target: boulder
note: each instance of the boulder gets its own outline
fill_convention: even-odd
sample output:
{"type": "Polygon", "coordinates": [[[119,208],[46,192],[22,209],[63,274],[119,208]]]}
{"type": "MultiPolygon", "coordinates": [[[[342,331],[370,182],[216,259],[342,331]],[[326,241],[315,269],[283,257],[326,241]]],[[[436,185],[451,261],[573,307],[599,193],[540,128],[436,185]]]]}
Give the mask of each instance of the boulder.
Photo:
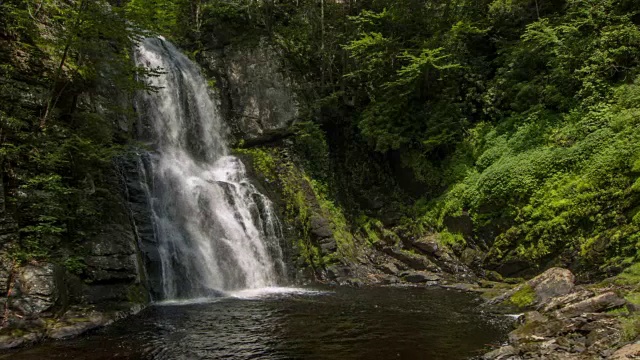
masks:
{"type": "Polygon", "coordinates": [[[60,292],[64,290],[62,283],[62,271],[55,264],[45,263],[40,265],[28,265],[18,270],[18,274],[16,280],[16,290],[15,297],[12,299],[11,306],[27,318],[35,317],[51,309],[60,298],[60,292]]]}
{"type": "Polygon", "coordinates": [[[548,312],[556,310],[566,306],[570,304],[582,301],[587,299],[593,296],[594,292],[583,289],[579,290],[574,292],[563,296],[556,297],[551,299],[547,302],[540,304],[539,309],[544,312],[548,312]]]}
{"type": "Polygon", "coordinates": [[[98,328],[108,324],[111,320],[102,314],[95,312],[97,313],[92,313],[85,317],[76,319],[71,319],[71,321],[62,321],[48,330],[47,336],[52,339],[59,340],[73,338],[90,330],[98,328]]]}
{"type": "Polygon", "coordinates": [[[608,292],[567,306],[557,311],[555,315],[558,317],[571,318],[579,316],[588,313],[596,313],[620,307],[626,305],[626,300],[620,297],[613,292],[608,292]]]}
{"type": "Polygon", "coordinates": [[[561,268],[551,268],[540,275],[528,281],[527,283],[535,292],[537,305],[547,302],[551,298],[568,294],[574,289],[575,277],[571,271],[561,268]]]}
{"type": "Polygon", "coordinates": [[[635,343],[627,345],[621,348],[613,353],[610,358],[612,360],[621,360],[640,359],[640,342],[635,343]]]}
{"type": "Polygon", "coordinates": [[[440,281],[441,277],[436,274],[424,271],[416,271],[414,272],[402,273],[404,279],[408,282],[413,283],[423,283],[440,281]]]}
{"type": "Polygon", "coordinates": [[[419,239],[412,243],[412,247],[413,246],[422,252],[426,254],[432,255],[437,253],[439,249],[440,248],[438,243],[433,239],[429,238],[425,238],[423,239],[419,239]]]}
{"type": "Polygon", "coordinates": [[[561,268],[551,268],[543,273],[523,283],[511,290],[491,300],[491,304],[507,303],[511,299],[518,307],[533,307],[540,306],[547,303],[551,299],[555,297],[567,295],[573,291],[575,278],[571,271],[561,268]],[[528,301],[522,301],[523,295],[526,295],[528,301]],[[516,297],[521,298],[515,302],[513,301],[516,297]]]}

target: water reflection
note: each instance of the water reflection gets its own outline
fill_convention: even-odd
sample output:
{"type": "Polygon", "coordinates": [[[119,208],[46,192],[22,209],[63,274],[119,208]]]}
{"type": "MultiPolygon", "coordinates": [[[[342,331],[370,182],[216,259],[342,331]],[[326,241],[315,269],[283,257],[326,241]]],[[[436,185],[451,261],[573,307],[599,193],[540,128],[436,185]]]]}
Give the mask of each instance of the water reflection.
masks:
{"type": "Polygon", "coordinates": [[[47,344],[31,349],[0,355],[0,359],[166,359],[397,359],[464,359],[481,353],[488,344],[496,344],[503,340],[510,326],[508,318],[490,316],[477,311],[477,300],[466,294],[439,289],[412,289],[390,288],[358,289],[339,288],[309,293],[297,291],[280,292],[276,291],[218,299],[208,303],[154,306],[133,317],[81,339],[47,344]]]}

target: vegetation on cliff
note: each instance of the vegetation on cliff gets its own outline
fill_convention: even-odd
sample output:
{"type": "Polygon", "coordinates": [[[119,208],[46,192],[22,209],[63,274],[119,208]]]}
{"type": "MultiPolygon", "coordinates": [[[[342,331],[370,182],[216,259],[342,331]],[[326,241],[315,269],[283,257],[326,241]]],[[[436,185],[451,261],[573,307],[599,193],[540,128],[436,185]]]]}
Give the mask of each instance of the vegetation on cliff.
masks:
{"type": "Polygon", "coordinates": [[[447,220],[470,217],[473,232],[451,237],[488,253],[484,265],[510,272],[536,265],[563,264],[594,273],[616,273],[638,260],[638,189],[639,159],[637,120],[638,75],[640,54],[640,5],[626,0],[511,1],[496,0],[468,1],[373,0],[369,1],[310,1],[288,2],[203,1],[203,23],[250,21],[254,29],[262,29],[284,50],[290,70],[298,75],[301,96],[307,99],[306,119],[317,123],[326,133],[332,175],[328,182],[353,222],[362,214],[381,218],[407,236],[419,236],[435,231],[459,232],[447,220]]]}
{"type": "MultiPolygon", "coordinates": [[[[640,5],[632,0],[480,0],[251,1],[247,0],[15,1],[2,2],[1,25],[2,85],[0,89],[3,178],[6,192],[21,229],[23,259],[44,256],[61,241],[82,241],[84,231],[103,213],[99,205],[109,194],[106,178],[113,158],[128,140],[120,128],[127,127],[131,110],[127,95],[141,86],[134,80],[143,70],[134,68],[128,52],[143,28],[168,36],[196,55],[215,37],[223,42],[258,34],[270,37],[286,57],[288,70],[296,76],[297,91],[304,105],[301,118],[310,131],[296,131],[294,137],[324,139],[324,146],[299,149],[305,172],[332,206],[328,206],[352,233],[359,229],[375,243],[375,232],[366,232],[378,219],[406,238],[441,231],[449,244],[485,251],[484,266],[514,273],[532,265],[563,264],[598,274],[617,273],[637,260],[640,224],[640,158],[638,120],[640,41],[640,5]],[[471,231],[461,231],[450,219],[470,219],[471,231]]],[[[79,272],[82,264],[69,257],[70,267],[79,272]]]]}
{"type": "Polygon", "coordinates": [[[65,253],[64,249],[75,248],[84,241],[97,224],[109,217],[111,205],[119,196],[113,161],[130,138],[120,129],[130,127],[129,117],[132,110],[130,96],[135,89],[143,89],[135,77],[149,71],[135,68],[130,57],[130,50],[140,33],[128,23],[124,9],[115,2],[87,0],[77,1],[35,1],[9,0],[0,4],[0,160],[8,213],[14,218],[20,230],[20,244],[1,244],[11,246],[7,251],[18,261],[41,259],[54,255],[73,272],[82,272],[83,265],[80,254],[65,253]]]}

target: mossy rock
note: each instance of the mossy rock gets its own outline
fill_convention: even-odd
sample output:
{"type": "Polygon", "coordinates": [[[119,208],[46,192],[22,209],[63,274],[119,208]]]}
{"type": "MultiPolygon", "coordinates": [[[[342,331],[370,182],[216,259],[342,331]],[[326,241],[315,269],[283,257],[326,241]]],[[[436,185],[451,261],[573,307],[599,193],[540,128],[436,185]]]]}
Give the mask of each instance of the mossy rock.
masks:
{"type": "Polygon", "coordinates": [[[531,306],[535,303],[536,297],[536,293],[534,289],[529,285],[525,284],[518,290],[512,295],[508,299],[509,303],[514,305],[519,308],[526,308],[531,306]]]}

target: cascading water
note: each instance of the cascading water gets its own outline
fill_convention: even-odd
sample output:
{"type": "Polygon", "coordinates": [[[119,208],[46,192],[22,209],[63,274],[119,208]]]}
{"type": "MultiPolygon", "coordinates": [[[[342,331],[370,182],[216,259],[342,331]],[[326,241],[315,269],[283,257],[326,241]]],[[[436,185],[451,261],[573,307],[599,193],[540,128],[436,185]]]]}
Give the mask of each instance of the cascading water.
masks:
{"type": "Polygon", "coordinates": [[[225,128],[216,105],[209,95],[207,84],[197,66],[168,42],[160,38],[148,38],[141,42],[136,52],[136,65],[161,70],[161,75],[148,78],[148,83],[158,91],[141,93],[136,102],[139,113],[152,128],[152,134],[156,150],[151,156],[152,184],[150,194],[158,253],[161,265],[162,299],[181,299],[207,296],[216,291],[246,289],[274,286],[285,271],[279,241],[282,237],[279,223],[268,198],[257,191],[247,177],[244,165],[238,158],[230,155],[225,140],[225,128]]]}

